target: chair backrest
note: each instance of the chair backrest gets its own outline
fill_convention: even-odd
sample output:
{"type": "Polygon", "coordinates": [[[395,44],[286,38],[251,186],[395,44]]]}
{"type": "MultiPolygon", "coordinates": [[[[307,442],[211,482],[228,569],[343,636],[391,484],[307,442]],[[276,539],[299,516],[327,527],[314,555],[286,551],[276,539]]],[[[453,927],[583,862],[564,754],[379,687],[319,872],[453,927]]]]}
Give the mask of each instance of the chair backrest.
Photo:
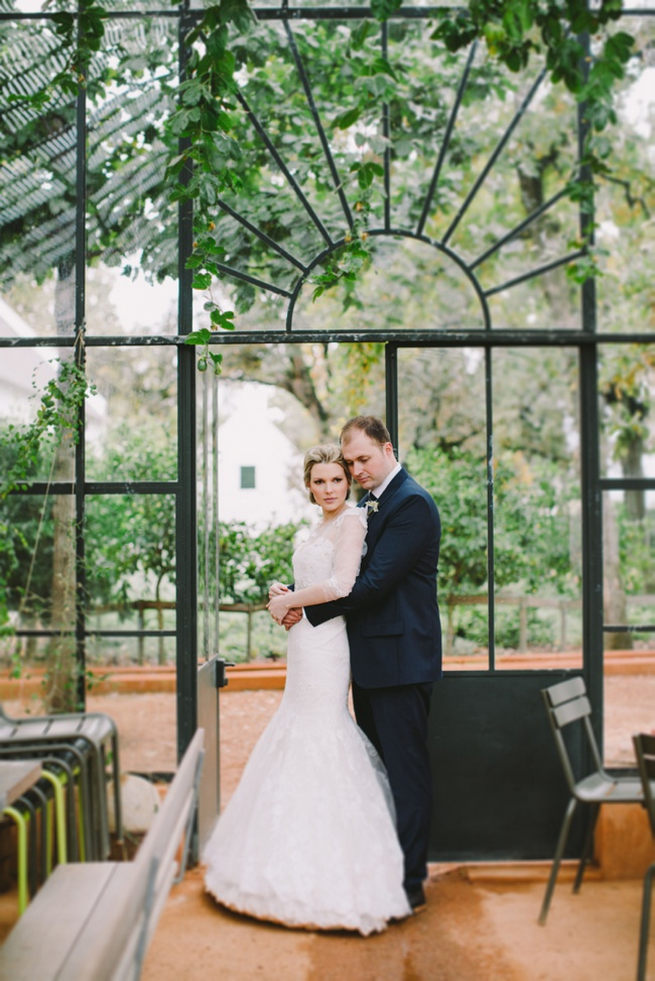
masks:
{"type": "Polygon", "coordinates": [[[576,676],[542,690],[542,695],[560,758],[570,790],[572,791],[580,775],[576,775],[562,731],[568,726],[577,723],[583,728],[592,757],[595,770],[602,773],[603,769],[600,753],[591,723],[591,705],[587,696],[585,683],[582,677],[576,676]]]}
{"type": "Polygon", "coordinates": [[[655,733],[640,733],[633,736],[633,743],[643,789],[644,799],[644,804],[647,810],[652,834],[655,839],[655,733]]]}

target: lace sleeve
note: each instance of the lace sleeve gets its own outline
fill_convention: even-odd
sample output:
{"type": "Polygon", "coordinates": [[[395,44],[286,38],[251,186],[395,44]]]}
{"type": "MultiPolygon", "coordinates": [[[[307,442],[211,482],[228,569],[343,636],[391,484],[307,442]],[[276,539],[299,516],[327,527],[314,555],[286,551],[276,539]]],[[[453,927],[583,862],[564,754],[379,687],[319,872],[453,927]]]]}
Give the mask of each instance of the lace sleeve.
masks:
{"type": "Polygon", "coordinates": [[[310,606],[347,596],[352,589],[359,570],[366,531],[366,517],[362,508],[350,508],[334,521],[335,528],[330,530],[329,537],[333,544],[333,554],[332,573],[328,579],[304,588],[294,593],[294,605],[310,606]]]}

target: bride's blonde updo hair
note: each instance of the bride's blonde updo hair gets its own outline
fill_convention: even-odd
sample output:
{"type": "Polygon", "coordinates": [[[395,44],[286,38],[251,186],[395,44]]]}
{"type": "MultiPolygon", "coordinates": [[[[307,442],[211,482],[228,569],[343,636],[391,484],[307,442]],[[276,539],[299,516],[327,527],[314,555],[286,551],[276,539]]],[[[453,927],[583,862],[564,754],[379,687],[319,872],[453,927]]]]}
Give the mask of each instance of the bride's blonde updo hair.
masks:
{"type": "MultiPolygon", "coordinates": [[[[340,446],[336,444],[322,444],[309,449],[305,454],[303,466],[304,481],[306,488],[309,488],[312,470],[315,464],[326,464],[335,463],[342,467],[348,486],[349,491],[352,481],[352,477],[344,460],[341,451],[340,446]]],[[[312,504],[316,503],[313,493],[309,491],[309,499],[312,504]]]]}

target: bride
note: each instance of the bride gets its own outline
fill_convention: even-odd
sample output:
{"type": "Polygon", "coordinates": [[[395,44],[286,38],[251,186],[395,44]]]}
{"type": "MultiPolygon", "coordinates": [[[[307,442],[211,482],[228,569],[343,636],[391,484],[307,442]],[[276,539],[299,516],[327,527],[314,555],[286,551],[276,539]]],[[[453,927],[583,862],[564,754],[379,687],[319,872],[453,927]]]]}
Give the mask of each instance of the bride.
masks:
{"type": "MultiPolygon", "coordinates": [[[[204,851],[206,889],[224,906],[243,913],[295,927],[356,930],[365,935],[384,929],[388,921],[411,913],[403,887],[403,856],[396,836],[392,799],[384,767],[372,745],[348,712],[349,654],[345,620],[339,616],[315,628],[305,618],[289,629],[286,686],[281,704],[254,748],[237,788],[218,821],[204,851]]],[[[322,519],[293,555],[295,590],[276,582],[271,588],[268,609],[279,623],[291,607],[314,605],[349,594],[359,569],[366,528],[366,513],[347,501],[351,478],[337,446],[327,445],[310,449],[304,459],[304,480],[310,499],[322,509],[322,519]]]]}

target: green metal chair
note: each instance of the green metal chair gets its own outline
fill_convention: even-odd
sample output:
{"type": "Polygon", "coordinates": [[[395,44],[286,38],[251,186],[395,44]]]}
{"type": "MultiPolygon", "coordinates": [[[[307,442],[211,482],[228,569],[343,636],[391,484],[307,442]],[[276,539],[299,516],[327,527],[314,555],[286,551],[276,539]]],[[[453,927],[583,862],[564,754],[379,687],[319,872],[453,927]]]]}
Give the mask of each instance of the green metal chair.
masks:
{"type": "MultiPolygon", "coordinates": [[[[66,863],[69,857],[69,833],[70,823],[67,819],[65,800],[66,788],[73,782],[69,765],[55,757],[39,757],[42,763],[42,773],[37,783],[4,809],[1,816],[13,820],[16,826],[18,911],[21,916],[29,900],[52,871],[53,861],[52,847],[55,840],[57,845],[57,862],[66,863]]],[[[25,754],[9,758],[34,758],[25,754]]]]}
{"type": "MultiPolygon", "coordinates": [[[[644,799],[643,803],[647,811],[653,840],[655,841],[655,734],[647,734],[641,733],[633,736],[633,742],[643,790],[644,799]]],[[[655,875],[655,861],[646,870],[644,876],[638,958],[637,981],[646,981],[646,964],[649,933],[653,879],[655,875]]]]}
{"type": "Polygon", "coordinates": [[[107,770],[110,762],[112,772],[116,833],[119,843],[123,838],[118,737],[117,728],[112,718],[104,713],[89,712],[60,714],[49,716],[21,718],[13,718],[7,715],[0,705],[0,746],[18,744],[22,742],[33,744],[40,742],[47,744],[68,742],[77,746],[86,745],[90,759],[94,789],[90,798],[93,811],[92,827],[97,833],[96,838],[86,841],[91,858],[103,859],[107,857],[110,850],[107,797],[107,770]]]}
{"type": "Polygon", "coordinates": [[[587,830],[573,888],[577,893],[582,883],[585,867],[592,853],[594,831],[601,805],[616,803],[644,803],[643,791],[639,778],[628,776],[615,776],[608,774],[604,768],[591,723],[591,708],[584,681],[580,675],[541,690],[543,699],[566,781],[571,795],[566,808],[538,921],[541,925],[545,924],[560,865],[566,846],[572,822],[579,804],[585,805],[589,811],[587,830]],[[581,728],[592,760],[591,770],[577,774],[565,741],[564,729],[581,728]]]}
{"type": "MultiPolygon", "coordinates": [[[[0,759],[40,759],[45,767],[39,784],[49,783],[51,803],[55,806],[54,825],[60,861],[83,861],[99,856],[87,853],[87,842],[93,837],[91,803],[90,777],[84,751],[71,743],[27,743],[22,741],[17,744],[0,744],[0,759]],[[67,859],[60,858],[64,849],[67,859]]],[[[49,874],[52,865],[49,861],[45,875],[49,874]]]]}

